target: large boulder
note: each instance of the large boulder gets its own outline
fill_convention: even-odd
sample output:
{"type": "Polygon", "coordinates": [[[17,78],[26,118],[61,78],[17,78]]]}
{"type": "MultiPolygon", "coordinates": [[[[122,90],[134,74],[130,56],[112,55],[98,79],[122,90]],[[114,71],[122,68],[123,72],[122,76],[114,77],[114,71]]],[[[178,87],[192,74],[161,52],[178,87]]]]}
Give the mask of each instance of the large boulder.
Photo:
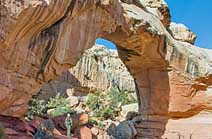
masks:
{"type": "Polygon", "coordinates": [[[54,135],[53,132],[55,128],[55,126],[52,120],[50,119],[46,120],[45,122],[41,123],[40,124],[34,136],[34,139],[54,139],[54,135]]]}
{"type": "Polygon", "coordinates": [[[124,117],[126,117],[129,112],[138,112],[138,104],[136,103],[131,104],[125,105],[121,107],[121,115],[124,117]]]}
{"type": "Polygon", "coordinates": [[[108,130],[109,135],[118,139],[132,139],[136,136],[137,132],[134,126],[134,123],[131,121],[125,121],[121,122],[118,126],[110,126],[110,128],[108,130]]]}

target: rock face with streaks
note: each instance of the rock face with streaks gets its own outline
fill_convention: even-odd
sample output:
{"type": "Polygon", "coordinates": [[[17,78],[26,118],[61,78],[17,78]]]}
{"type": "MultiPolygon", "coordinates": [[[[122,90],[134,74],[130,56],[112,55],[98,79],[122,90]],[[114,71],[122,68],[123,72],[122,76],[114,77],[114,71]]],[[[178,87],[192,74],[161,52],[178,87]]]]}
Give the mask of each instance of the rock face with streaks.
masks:
{"type": "Polygon", "coordinates": [[[133,78],[132,78],[124,64],[119,58],[116,50],[108,49],[104,46],[98,45],[94,45],[93,47],[85,52],[75,67],[70,69],[70,73],[71,73],[80,81],[81,85],[90,88],[96,88],[100,90],[107,91],[110,87],[115,86],[116,86],[121,89],[126,90],[130,92],[135,92],[135,87],[133,78]]]}
{"type": "MultiPolygon", "coordinates": [[[[0,66],[0,114],[18,117],[23,116],[27,109],[28,102],[38,91],[42,83],[46,82],[60,75],[64,70],[74,66],[80,58],[84,51],[92,46],[96,38],[100,37],[105,38],[113,42],[117,45],[119,56],[135,80],[138,99],[140,116],[134,118],[137,124],[137,138],[162,138],[166,132],[175,129],[168,129],[169,120],[173,118],[178,119],[191,117],[204,110],[208,110],[212,109],[212,93],[210,87],[212,84],[212,65],[211,52],[197,47],[189,43],[174,39],[167,29],[170,22],[168,8],[162,8],[155,6],[161,12],[163,19],[149,11],[147,6],[140,0],[131,0],[127,1],[123,0],[49,0],[1,0],[0,11],[0,66]]],[[[145,0],[149,3],[159,3],[163,1],[145,0]]]]}
{"type": "Polygon", "coordinates": [[[62,74],[63,75],[56,80],[53,80],[48,83],[43,85],[39,93],[38,98],[47,99],[56,95],[57,93],[64,94],[70,90],[73,94],[78,95],[86,95],[93,92],[98,91],[106,91],[104,92],[110,91],[111,87],[116,87],[121,90],[125,90],[131,93],[135,93],[135,85],[134,80],[123,63],[119,58],[116,50],[109,49],[104,46],[95,44],[93,47],[85,51],[85,52],[75,66],[62,74]]]}

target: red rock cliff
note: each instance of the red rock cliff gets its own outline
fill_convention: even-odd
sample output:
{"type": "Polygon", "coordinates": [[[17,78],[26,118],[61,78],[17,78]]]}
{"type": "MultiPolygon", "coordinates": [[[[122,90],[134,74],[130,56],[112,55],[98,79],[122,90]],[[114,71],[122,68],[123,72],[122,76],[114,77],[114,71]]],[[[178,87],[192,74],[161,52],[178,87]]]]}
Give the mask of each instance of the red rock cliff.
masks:
{"type": "Polygon", "coordinates": [[[183,34],[178,37],[175,31],[168,27],[170,22],[170,16],[166,3],[162,1],[150,0],[139,1],[135,0],[127,1],[109,0],[22,0],[1,0],[0,9],[0,78],[0,114],[18,117],[22,117],[26,111],[28,102],[31,98],[39,89],[42,83],[54,78],[59,75],[65,70],[75,65],[84,51],[92,46],[97,37],[102,37],[112,41],[117,45],[120,58],[128,68],[136,83],[141,117],[138,127],[138,138],[161,138],[164,133],[169,118],[181,118],[190,117],[206,109],[212,109],[212,93],[209,88],[212,84],[212,70],[210,52],[192,45],[186,42],[192,42],[195,37],[189,38],[183,38],[188,30],[183,30],[183,34]],[[157,129],[157,122],[160,123],[157,129]]]}

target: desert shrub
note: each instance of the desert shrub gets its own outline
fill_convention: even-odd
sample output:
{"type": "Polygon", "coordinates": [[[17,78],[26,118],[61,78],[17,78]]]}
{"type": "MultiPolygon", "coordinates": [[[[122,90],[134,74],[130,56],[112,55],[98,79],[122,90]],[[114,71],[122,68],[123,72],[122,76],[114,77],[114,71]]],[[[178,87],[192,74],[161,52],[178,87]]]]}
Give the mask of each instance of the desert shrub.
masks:
{"type": "Polygon", "coordinates": [[[3,126],[0,125],[0,139],[3,139],[5,135],[3,130],[3,126]]]}
{"type": "Polygon", "coordinates": [[[90,111],[92,111],[92,116],[102,118],[106,118],[110,116],[111,117],[113,113],[112,110],[113,109],[111,109],[107,106],[105,102],[107,101],[107,97],[100,92],[98,91],[93,94],[89,94],[87,102],[88,108],[89,106],[90,111]]]}
{"type": "Polygon", "coordinates": [[[62,115],[68,113],[72,113],[74,112],[69,105],[69,101],[64,97],[59,94],[57,94],[56,97],[52,98],[51,97],[47,104],[48,109],[52,109],[52,111],[50,113],[51,116],[57,116],[62,115]]]}
{"type": "Polygon", "coordinates": [[[132,95],[131,97],[130,93],[124,90],[119,90],[116,88],[111,88],[111,89],[108,94],[110,99],[111,104],[114,109],[117,109],[124,105],[126,105],[131,104],[136,102],[136,100],[132,95]]]}
{"type": "Polygon", "coordinates": [[[51,112],[49,114],[52,116],[57,116],[62,115],[68,113],[73,113],[73,111],[70,107],[69,105],[69,101],[64,97],[59,94],[58,94],[54,97],[49,99],[48,101],[36,99],[32,99],[29,104],[29,108],[27,114],[25,115],[25,119],[29,121],[30,120],[31,120],[36,116],[42,117],[43,116],[46,114],[47,114],[47,110],[51,109],[51,112]]]}
{"type": "Polygon", "coordinates": [[[87,102],[88,108],[89,106],[90,111],[92,111],[93,115],[91,116],[102,118],[107,118],[109,116],[113,115],[113,110],[111,109],[110,108],[107,104],[107,96],[103,95],[104,94],[99,91],[98,91],[93,94],[89,94],[87,102]]]}
{"type": "Polygon", "coordinates": [[[45,114],[47,110],[47,106],[45,105],[48,103],[44,100],[33,99],[29,102],[29,106],[27,114],[25,115],[25,119],[28,121],[33,119],[35,116],[39,116],[41,117],[45,114]]]}
{"type": "Polygon", "coordinates": [[[61,96],[59,92],[55,97],[50,98],[47,104],[48,109],[56,108],[56,107],[61,106],[65,106],[69,103],[68,102],[64,96],[63,98],[62,94],[61,96]]]}
{"type": "Polygon", "coordinates": [[[98,111],[103,107],[104,103],[104,95],[102,95],[100,91],[98,91],[93,94],[89,94],[88,97],[87,104],[90,109],[90,110],[94,111],[98,111]]]}
{"type": "Polygon", "coordinates": [[[99,112],[97,116],[102,117],[106,119],[110,118],[114,118],[115,115],[114,114],[115,111],[110,107],[106,107],[108,108],[102,108],[99,112]]]}
{"type": "Polygon", "coordinates": [[[57,116],[69,113],[73,113],[76,112],[72,109],[68,107],[70,106],[59,106],[57,107],[50,112],[49,114],[54,117],[57,116]]]}
{"type": "Polygon", "coordinates": [[[92,113],[92,116],[97,117],[101,120],[108,119],[113,119],[118,115],[121,110],[121,106],[133,103],[137,102],[136,101],[132,96],[130,96],[128,92],[123,90],[119,91],[119,90],[115,88],[111,88],[111,89],[108,93],[104,94],[99,91],[96,92],[92,94],[89,94],[87,102],[87,104],[89,108],[92,113]]]}

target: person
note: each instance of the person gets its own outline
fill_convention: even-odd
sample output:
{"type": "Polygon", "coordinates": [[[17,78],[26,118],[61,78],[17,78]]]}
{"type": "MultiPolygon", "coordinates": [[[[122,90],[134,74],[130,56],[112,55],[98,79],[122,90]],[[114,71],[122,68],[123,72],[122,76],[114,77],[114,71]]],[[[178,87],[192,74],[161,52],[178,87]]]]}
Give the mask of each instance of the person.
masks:
{"type": "Polygon", "coordinates": [[[67,130],[67,135],[70,139],[71,137],[71,128],[73,124],[72,119],[70,115],[71,114],[67,114],[65,121],[65,125],[67,130]]]}

